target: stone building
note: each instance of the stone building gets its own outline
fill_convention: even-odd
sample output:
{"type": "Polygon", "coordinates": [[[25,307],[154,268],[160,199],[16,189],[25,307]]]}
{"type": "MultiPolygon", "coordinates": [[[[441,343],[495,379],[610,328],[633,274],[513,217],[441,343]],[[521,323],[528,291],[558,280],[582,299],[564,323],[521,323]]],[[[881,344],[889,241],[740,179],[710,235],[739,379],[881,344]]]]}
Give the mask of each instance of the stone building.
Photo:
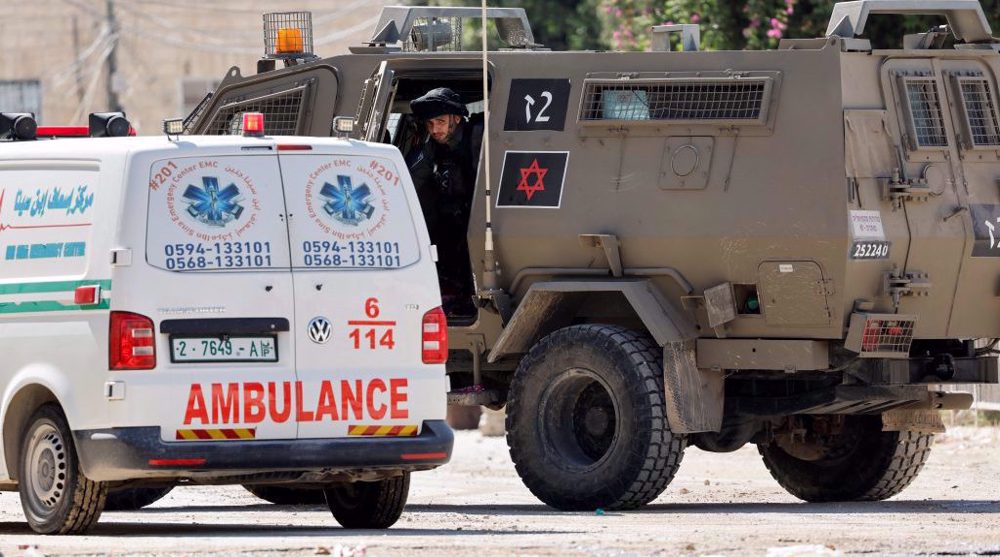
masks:
{"type": "Polygon", "coordinates": [[[370,37],[383,5],[398,3],[390,0],[297,0],[293,3],[259,0],[5,0],[0,3],[0,110],[36,112],[42,125],[84,125],[88,113],[110,109],[115,96],[140,134],[159,134],[161,119],[185,115],[215,86],[230,66],[239,65],[245,74],[255,71],[256,61],[264,52],[262,13],[269,11],[307,10],[312,12],[316,53],[322,56],[338,54],[370,37]],[[111,66],[118,68],[109,79],[111,66]]]}

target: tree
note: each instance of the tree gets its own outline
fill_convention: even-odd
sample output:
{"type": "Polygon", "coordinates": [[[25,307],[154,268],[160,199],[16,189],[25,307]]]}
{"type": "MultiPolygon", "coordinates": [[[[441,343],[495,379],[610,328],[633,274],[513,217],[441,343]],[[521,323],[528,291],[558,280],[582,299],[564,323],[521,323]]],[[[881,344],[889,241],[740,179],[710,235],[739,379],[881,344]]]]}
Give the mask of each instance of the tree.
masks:
{"type": "MultiPolygon", "coordinates": [[[[642,50],[649,46],[649,26],[664,23],[698,23],[702,30],[702,48],[716,50],[776,48],[781,38],[805,38],[824,36],[835,0],[751,0],[741,3],[718,0],[602,0],[601,11],[607,39],[612,48],[626,50],[642,50]]],[[[902,34],[926,31],[933,26],[947,23],[943,18],[908,16],[873,16],[865,30],[875,48],[898,48],[902,43],[902,34]]],[[[988,0],[982,4],[993,29],[1000,27],[1000,0],[988,0]]]]}

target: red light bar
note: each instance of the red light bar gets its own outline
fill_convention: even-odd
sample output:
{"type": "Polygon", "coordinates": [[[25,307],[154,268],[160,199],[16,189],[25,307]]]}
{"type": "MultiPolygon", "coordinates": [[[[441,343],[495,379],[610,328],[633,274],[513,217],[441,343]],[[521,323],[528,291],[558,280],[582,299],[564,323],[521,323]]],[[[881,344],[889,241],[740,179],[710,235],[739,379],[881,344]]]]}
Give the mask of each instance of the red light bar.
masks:
{"type": "Polygon", "coordinates": [[[242,131],[244,136],[249,136],[260,137],[264,135],[264,114],[257,112],[248,112],[243,114],[242,119],[242,131]]]}
{"type": "Polygon", "coordinates": [[[405,461],[420,460],[436,460],[448,458],[448,453],[444,452],[434,452],[432,453],[405,453],[401,455],[401,459],[405,461]]]}
{"type": "MultiPolygon", "coordinates": [[[[90,137],[90,131],[89,127],[79,126],[39,126],[37,129],[37,137],[45,138],[70,137],[90,137]]],[[[129,128],[128,136],[136,136],[137,133],[134,127],[129,128]]]]}
{"type": "Polygon", "coordinates": [[[37,137],[89,137],[90,131],[88,127],[82,126],[39,126],[37,129],[37,137]]]}
{"type": "Polygon", "coordinates": [[[305,151],[312,150],[312,146],[310,145],[281,144],[277,145],[277,151],[305,151]]]}
{"type": "Polygon", "coordinates": [[[173,467],[196,466],[200,466],[205,464],[206,460],[205,458],[189,458],[187,459],[150,459],[147,463],[151,466],[169,466],[173,467]]]}

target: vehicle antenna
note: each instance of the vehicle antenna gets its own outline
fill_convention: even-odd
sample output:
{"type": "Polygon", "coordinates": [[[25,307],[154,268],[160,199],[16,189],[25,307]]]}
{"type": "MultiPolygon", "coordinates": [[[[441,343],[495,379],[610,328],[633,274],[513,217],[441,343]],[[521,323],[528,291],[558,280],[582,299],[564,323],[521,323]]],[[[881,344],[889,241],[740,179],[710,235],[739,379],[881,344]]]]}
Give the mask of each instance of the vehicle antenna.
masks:
{"type": "Polygon", "coordinates": [[[486,0],[481,0],[482,38],[482,73],[484,124],[483,139],[483,162],[485,182],[485,230],[484,269],[482,289],[483,293],[489,293],[497,289],[497,277],[496,260],[494,251],[491,209],[492,204],[491,195],[490,130],[490,121],[487,48],[488,50],[487,7],[486,0]]]}

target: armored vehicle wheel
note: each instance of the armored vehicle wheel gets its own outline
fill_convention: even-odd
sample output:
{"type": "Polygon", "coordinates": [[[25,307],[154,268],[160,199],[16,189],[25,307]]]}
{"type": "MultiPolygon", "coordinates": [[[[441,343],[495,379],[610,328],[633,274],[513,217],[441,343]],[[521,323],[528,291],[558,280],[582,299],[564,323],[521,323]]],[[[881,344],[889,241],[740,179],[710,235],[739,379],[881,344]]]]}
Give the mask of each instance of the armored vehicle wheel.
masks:
{"type": "Polygon", "coordinates": [[[843,433],[822,444],[819,451],[808,451],[804,454],[790,447],[782,448],[778,442],[757,446],[765,465],[781,486],[792,495],[808,502],[851,501],[868,501],[883,500],[898,494],[914,480],[929,456],[933,435],[913,432],[881,432],[881,419],[877,416],[847,416],[843,433]]]}
{"type": "Polygon", "coordinates": [[[112,489],[108,493],[105,505],[103,510],[110,511],[131,511],[141,509],[161,499],[173,489],[173,486],[161,487],[137,488],[112,489]]]}
{"type": "Polygon", "coordinates": [[[281,486],[267,485],[257,485],[250,484],[242,486],[257,497],[274,504],[281,505],[310,505],[323,504],[325,500],[322,489],[301,489],[281,486]]]}
{"type": "Polygon", "coordinates": [[[383,529],[391,526],[400,518],[407,499],[411,474],[405,471],[403,475],[374,482],[355,482],[324,489],[327,503],[334,517],[344,528],[361,529],[383,529]]]}
{"type": "Polygon", "coordinates": [[[666,421],[660,349],[650,337],[617,326],[601,325],[578,325],[558,330],[539,341],[521,361],[509,391],[507,419],[507,440],[513,462],[524,484],[543,502],[560,510],[625,509],[636,508],[655,499],[666,487],[678,469],[687,440],[671,432],[666,421]]]}
{"type": "Polygon", "coordinates": [[[18,473],[20,498],[26,519],[33,530],[43,534],[81,534],[96,523],[103,509],[107,492],[106,484],[91,481],[83,475],[74,446],[72,435],[61,409],[56,404],[46,404],[39,408],[30,419],[22,437],[18,473]]]}

